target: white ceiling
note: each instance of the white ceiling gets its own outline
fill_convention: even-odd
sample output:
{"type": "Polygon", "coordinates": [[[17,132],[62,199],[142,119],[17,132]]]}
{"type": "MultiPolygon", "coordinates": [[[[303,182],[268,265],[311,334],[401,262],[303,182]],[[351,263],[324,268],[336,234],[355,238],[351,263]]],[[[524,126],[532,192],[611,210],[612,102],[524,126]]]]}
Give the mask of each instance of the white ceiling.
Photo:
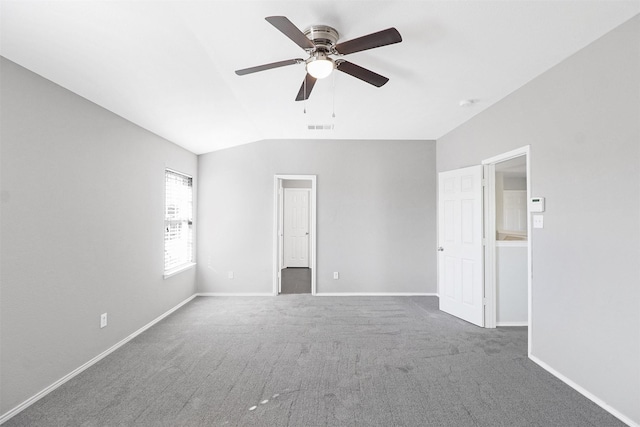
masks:
{"type": "Polygon", "coordinates": [[[141,126],[198,154],[265,139],[437,139],[617,26],[640,12],[640,1],[276,1],[1,1],[1,55],[141,126]],[[391,79],[383,88],[376,88],[341,72],[318,82],[307,104],[293,101],[305,75],[304,65],[289,66],[240,77],[233,70],[282,60],[305,57],[305,52],[263,19],[272,15],[285,15],[302,30],[313,24],[327,24],[337,29],[344,41],[394,26],[400,31],[404,42],[350,55],[344,58],[391,79]],[[334,130],[308,130],[310,124],[332,124],[334,130]],[[470,107],[459,107],[463,98],[477,101],[470,107]]]}

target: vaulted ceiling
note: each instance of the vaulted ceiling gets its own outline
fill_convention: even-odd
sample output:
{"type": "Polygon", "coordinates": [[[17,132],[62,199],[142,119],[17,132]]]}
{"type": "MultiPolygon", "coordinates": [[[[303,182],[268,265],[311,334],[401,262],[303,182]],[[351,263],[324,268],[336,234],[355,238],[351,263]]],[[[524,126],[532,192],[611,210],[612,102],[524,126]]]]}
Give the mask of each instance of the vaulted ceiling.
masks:
{"type": "Polygon", "coordinates": [[[198,154],[265,139],[437,139],[638,13],[640,2],[634,1],[410,1],[61,1],[1,0],[0,54],[32,71],[161,136],[198,154]],[[380,89],[340,72],[318,81],[308,102],[294,101],[305,75],[304,64],[294,65],[243,76],[235,75],[234,70],[292,58],[305,58],[306,53],[263,18],[276,15],[287,16],[301,31],[313,24],[326,24],[338,30],[341,42],[393,26],[402,34],[403,42],[352,54],[344,58],[391,79],[380,89]],[[473,100],[470,106],[460,106],[461,100],[473,100]]]}

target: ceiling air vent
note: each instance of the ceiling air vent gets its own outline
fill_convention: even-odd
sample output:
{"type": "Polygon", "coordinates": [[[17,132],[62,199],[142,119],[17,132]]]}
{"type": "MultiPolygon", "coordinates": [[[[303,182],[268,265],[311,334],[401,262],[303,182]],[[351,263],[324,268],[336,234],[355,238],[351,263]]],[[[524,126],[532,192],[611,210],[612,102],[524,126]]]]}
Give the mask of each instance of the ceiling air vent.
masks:
{"type": "Polygon", "coordinates": [[[333,124],[329,124],[311,125],[312,124],[308,125],[308,130],[332,130],[334,129],[334,125],[333,124]]]}

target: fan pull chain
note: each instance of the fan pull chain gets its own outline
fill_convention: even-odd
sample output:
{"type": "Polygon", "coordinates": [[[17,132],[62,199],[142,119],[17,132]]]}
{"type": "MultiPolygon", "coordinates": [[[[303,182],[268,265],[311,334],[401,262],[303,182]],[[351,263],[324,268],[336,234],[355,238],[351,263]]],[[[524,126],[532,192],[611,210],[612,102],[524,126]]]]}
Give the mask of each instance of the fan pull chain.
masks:
{"type": "Polygon", "coordinates": [[[303,82],[303,88],[304,94],[303,92],[304,99],[303,110],[303,114],[306,114],[307,112],[306,107],[308,95],[307,97],[306,83],[307,81],[306,75],[305,78],[303,82]]]}

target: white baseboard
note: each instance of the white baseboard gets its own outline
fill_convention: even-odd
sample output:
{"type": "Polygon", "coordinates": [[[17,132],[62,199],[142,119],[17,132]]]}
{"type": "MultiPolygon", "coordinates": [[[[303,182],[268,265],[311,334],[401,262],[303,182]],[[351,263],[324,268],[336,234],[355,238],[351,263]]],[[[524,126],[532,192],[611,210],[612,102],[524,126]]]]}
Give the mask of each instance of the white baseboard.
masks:
{"type": "Polygon", "coordinates": [[[331,293],[327,293],[323,292],[321,293],[316,293],[316,296],[329,296],[333,297],[340,296],[381,296],[385,297],[402,296],[438,296],[434,293],[409,293],[387,292],[359,292],[331,293]]]}
{"type": "MultiPolygon", "coordinates": [[[[408,293],[386,292],[375,293],[365,292],[326,293],[319,292],[314,295],[317,296],[329,296],[333,297],[340,296],[409,296],[439,296],[434,293],[408,293]]],[[[206,293],[198,293],[194,296],[215,297],[267,297],[276,296],[272,293],[234,293],[212,292],[206,293]]]]}
{"type": "Polygon", "coordinates": [[[250,297],[261,296],[259,297],[268,296],[274,296],[274,293],[228,293],[212,292],[207,293],[199,293],[195,296],[214,297],[250,297]]]}
{"type": "Polygon", "coordinates": [[[4,414],[0,415],[0,424],[2,424],[37,401],[42,398],[99,361],[151,327],[196,297],[199,294],[194,294],[147,324],[134,332],[122,340],[74,370],[39,392],[15,407],[4,414]]]}
{"type": "Polygon", "coordinates": [[[534,362],[553,375],[605,410],[618,419],[632,427],[640,427],[640,425],[605,402],[582,387],[560,373],[533,355],[529,354],[529,358],[534,362]]]}
{"type": "Polygon", "coordinates": [[[528,322],[526,321],[522,321],[518,322],[497,322],[496,325],[498,327],[517,327],[528,326],[528,322]]]}

